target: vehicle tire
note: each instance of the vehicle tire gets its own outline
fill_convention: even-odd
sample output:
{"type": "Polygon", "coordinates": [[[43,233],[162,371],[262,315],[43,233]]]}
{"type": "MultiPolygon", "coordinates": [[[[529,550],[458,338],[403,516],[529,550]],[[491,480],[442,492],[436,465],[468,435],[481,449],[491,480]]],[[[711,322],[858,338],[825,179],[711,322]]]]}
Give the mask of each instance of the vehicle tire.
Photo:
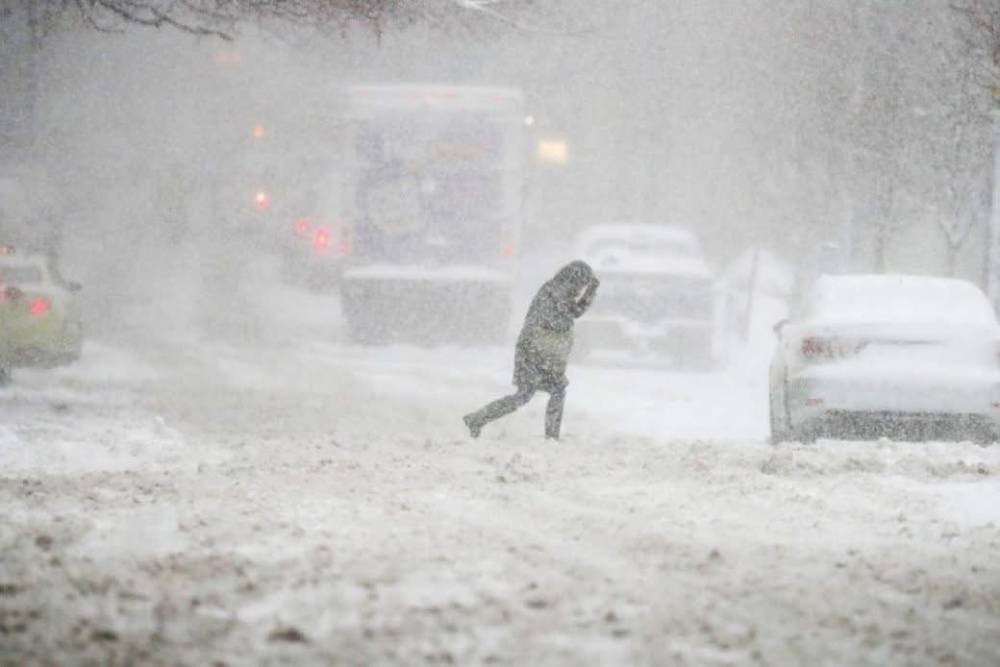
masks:
{"type": "Polygon", "coordinates": [[[12,372],[10,367],[0,367],[0,387],[6,386],[10,384],[12,377],[12,372]]]}

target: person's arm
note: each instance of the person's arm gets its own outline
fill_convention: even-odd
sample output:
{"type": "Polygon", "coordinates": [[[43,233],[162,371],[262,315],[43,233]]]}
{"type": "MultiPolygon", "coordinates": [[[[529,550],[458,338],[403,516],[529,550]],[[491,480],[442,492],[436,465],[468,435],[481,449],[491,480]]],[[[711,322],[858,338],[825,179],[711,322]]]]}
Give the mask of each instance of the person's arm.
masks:
{"type": "Polygon", "coordinates": [[[571,311],[574,318],[579,318],[587,311],[595,298],[597,289],[599,285],[599,280],[595,277],[590,282],[580,299],[571,304],[571,311]]]}

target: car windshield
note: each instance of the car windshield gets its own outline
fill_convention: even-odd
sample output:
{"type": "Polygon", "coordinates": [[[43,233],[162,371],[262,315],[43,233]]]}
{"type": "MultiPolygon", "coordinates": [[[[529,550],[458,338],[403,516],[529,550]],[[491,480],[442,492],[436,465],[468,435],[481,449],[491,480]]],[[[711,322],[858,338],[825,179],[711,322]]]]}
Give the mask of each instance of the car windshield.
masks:
{"type": "Polygon", "coordinates": [[[706,273],[703,256],[698,239],[692,235],[678,230],[624,226],[620,229],[610,230],[596,229],[584,236],[580,245],[581,254],[598,269],[647,272],[706,273]]]}
{"type": "Polygon", "coordinates": [[[682,258],[700,254],[698,248],[692,243],[685,243],[681,241],[672,241],[652,240],[648,242],[631,239],[623,239],[621,240],[604,240],[596,242],[590,245],[586,252],[587,255],[597,257],[618,256],[645,259],[682,258]]]}
{"type": "Polygon", "coordinates": [[[38,266],[9,266],[0,266],[0,284],[11,284],[20,285],[41,283],[43,280],[43,272],[38,266]]]}
{"type": "Polygon", "coordinates": [[[973,284],[958,280],[904,276],[846,276],[820,278],[805,305],[804,314],[805,320],[854,324],[887,323],[926,323],[983,327],[996,325],[996,319],[985,296],[973,284]]]}

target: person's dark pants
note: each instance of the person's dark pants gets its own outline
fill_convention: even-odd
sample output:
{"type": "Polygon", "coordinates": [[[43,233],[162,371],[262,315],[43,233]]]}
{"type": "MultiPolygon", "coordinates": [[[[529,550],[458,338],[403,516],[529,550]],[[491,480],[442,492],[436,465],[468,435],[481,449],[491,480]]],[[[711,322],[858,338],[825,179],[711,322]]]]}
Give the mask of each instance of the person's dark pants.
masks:
{"type": "Polygon", "coordinates": [[[566,383],[562,382],[540,387],[524,386],[518,388],[517,392],[494,401],[468,416],[468,420],[479,428],[516,410],[529,402],[538,390],[546,391],[550,395],[546,410],[545,423],[545,437],[559,439],[566,392],[566,383]]]}

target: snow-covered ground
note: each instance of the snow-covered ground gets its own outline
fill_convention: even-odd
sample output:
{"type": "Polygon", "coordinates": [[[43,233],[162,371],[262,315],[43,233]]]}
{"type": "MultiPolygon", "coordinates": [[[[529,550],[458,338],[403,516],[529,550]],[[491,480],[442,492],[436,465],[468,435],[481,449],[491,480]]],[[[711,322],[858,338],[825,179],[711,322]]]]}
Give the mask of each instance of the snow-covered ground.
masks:
{"type": "Polygon", "coordinates": [[[704,375],[619,367],[572,367],[564,440],[550,443],[541,437],[544,396],[470,441],[459,416],[508,390],[511,351],[504,349],[351,348],[337,342],[337,328],[322,316],[328,297],[284,295],[312,320],[266,331],[254,343],[221,344],[170,333],[161,337],[92,340],[78,365],[49,372],[18,372],[15,387],[0,392],[0,662],[4,664],[681,664],[1000,664],[1000,448],[961,443],[834,442],[774,447],[766,443],[765,382],[759,361],[704,375]]]}

